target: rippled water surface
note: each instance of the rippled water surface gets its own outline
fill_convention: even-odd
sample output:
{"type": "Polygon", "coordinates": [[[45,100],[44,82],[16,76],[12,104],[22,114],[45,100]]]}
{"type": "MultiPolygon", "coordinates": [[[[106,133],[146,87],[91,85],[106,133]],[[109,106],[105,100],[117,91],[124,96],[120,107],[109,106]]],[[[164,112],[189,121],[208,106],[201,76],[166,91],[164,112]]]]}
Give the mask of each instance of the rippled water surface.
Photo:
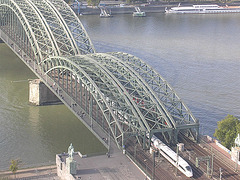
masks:
{"type": "MultiPolygon", "coordinates": [[[[222,120],[228,113],[239,117],[240,101],[240,82],[239,78],[240,60],[240,53],[239,49],[240,45],[240,14],[196,15],[180,15],[148,14],[145,18],[135,18],[130,15],[118,15],[111,18],[100,18],[97,16],[81,16],[80,18],[98,52],[104,52],[121,51],[130,53],[139,57],[149,64],[163,76],[171,85],[180,97],[199,120],[201,125],[201,132],[212,136],[217,125],[217,121],[222,120]]],[[[92,153],[104,151],[103,147],[67,108],[62,105],[54,106],[36,107],[28,105],[28,79],[36,78],[19,59],[4,44],[0,44],[0,165],[0,169],[8,169],[10,159],[21,158],[24,164],[31,165],[53,161],[56,153],[66,151],[71,141],[76,149],[86,153],[92,153]]]]}

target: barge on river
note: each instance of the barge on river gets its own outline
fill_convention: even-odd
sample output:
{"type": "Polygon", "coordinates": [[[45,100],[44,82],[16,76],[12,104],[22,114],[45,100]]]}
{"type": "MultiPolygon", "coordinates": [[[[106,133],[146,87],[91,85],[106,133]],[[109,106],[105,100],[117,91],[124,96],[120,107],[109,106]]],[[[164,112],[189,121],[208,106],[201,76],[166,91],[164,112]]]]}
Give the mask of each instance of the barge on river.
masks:
{"type": "Polygon", "coordinates": [[[178,14],[176,13],[183,14],[187,13],[194,14],[209,14],[226,13],[239,13],[240,11],[240,6],[227,6],[209,5],[200,5],[186,6],[184,7],[183,5],[181,8],[180,4],[178,7],[173,7],[169,9],[166,8],[165,11],[167,13],[173,13],[178,14]]]}

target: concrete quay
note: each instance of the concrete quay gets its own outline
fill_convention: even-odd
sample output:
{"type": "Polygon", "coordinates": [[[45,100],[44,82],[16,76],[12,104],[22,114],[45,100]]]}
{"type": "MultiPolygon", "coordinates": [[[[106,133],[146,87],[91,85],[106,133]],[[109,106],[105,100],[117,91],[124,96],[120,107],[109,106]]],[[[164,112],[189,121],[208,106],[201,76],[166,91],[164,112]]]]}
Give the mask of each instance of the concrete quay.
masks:
{"type": "Polygon", "coordinates": [[[21,180],[28,180],[32,179],[45,180],[49,180],[53,179],[56,180],[60,180],[60,179],[57,175],[56,165],[50,165],[52,166],[47,166],[32,168],[25,169],[21,169],[17,171],[16,176],[10,171],[6,171],[0,172],[0,180],[8,180],[12,179],[21,180]]]}

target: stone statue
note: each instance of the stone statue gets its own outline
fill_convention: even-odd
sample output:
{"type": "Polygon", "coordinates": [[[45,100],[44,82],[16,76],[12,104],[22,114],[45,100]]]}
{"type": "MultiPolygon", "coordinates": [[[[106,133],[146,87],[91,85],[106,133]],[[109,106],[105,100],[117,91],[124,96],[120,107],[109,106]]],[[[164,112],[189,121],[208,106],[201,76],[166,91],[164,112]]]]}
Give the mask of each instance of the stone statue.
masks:
{"type": "Polygon", "coordinates": [[[72,144],[73,143],[71,143],[68,149],[68,154],[70,158],[73,158],[74,148],[72,144]]]}
{"type": "Polygon", "coordinates": [[[73,175],[77,174],[77,165],[76,160],[75,162],[73,158],[74,150],[74,149],[72,144],[72,142],[68,148],[68,153],[69,157],[67,158],[66,159],[66,163],[67,173],[69,173],[73,175]]]}

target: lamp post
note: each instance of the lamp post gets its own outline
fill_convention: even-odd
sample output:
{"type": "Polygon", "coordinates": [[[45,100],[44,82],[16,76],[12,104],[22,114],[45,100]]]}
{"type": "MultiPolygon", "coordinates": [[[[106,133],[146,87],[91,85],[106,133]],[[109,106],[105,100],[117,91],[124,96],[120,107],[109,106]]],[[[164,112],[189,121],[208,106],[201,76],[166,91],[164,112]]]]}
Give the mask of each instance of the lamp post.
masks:
{"type": "Polygon", "coordinates": [[[177,177],[179,163],[179,144],[177,144],[177,151],[176,149],[177,153],[176,151],[177,157],[177,159],[176,164],[177,162],[176,171],[176,175],[177,177]]]}
{"type": "Polygon", "coordinates": [[[211,176],[213,176],[213,169],[214,171],[213,167],[214,159],[214,154],[212,152],[212,158],[211,171],[211,176]]]}
{"type": "Polygon", "coordinates": [[[219,170],[220,174],[220,180],[222,180],[222,170],[220,166],[219,170]]]}
{"type": "Polygon", "coordinates": [[[145,164],[145,168],[146,180],[147,180],[147,159],[144,159],[145,164]]]}
{"type": "Polygon", "coordinates": [[[239,156],[239,151],[237,151],[236,161],[235,172],[239,171],[238,170],[238,166],[239,156]]]}
{"type": "Polygon", "coordinates": [[[135,144],[134,149],[134,157],[136,161],[136,154],[137,148],[137,144],[135,144]]]}
{"type": "Polygon", "coordinates": [[[155,176],[155,150],[153,150],[153,167],[152,176],[152,180],[154,180],[155,176]]]}

